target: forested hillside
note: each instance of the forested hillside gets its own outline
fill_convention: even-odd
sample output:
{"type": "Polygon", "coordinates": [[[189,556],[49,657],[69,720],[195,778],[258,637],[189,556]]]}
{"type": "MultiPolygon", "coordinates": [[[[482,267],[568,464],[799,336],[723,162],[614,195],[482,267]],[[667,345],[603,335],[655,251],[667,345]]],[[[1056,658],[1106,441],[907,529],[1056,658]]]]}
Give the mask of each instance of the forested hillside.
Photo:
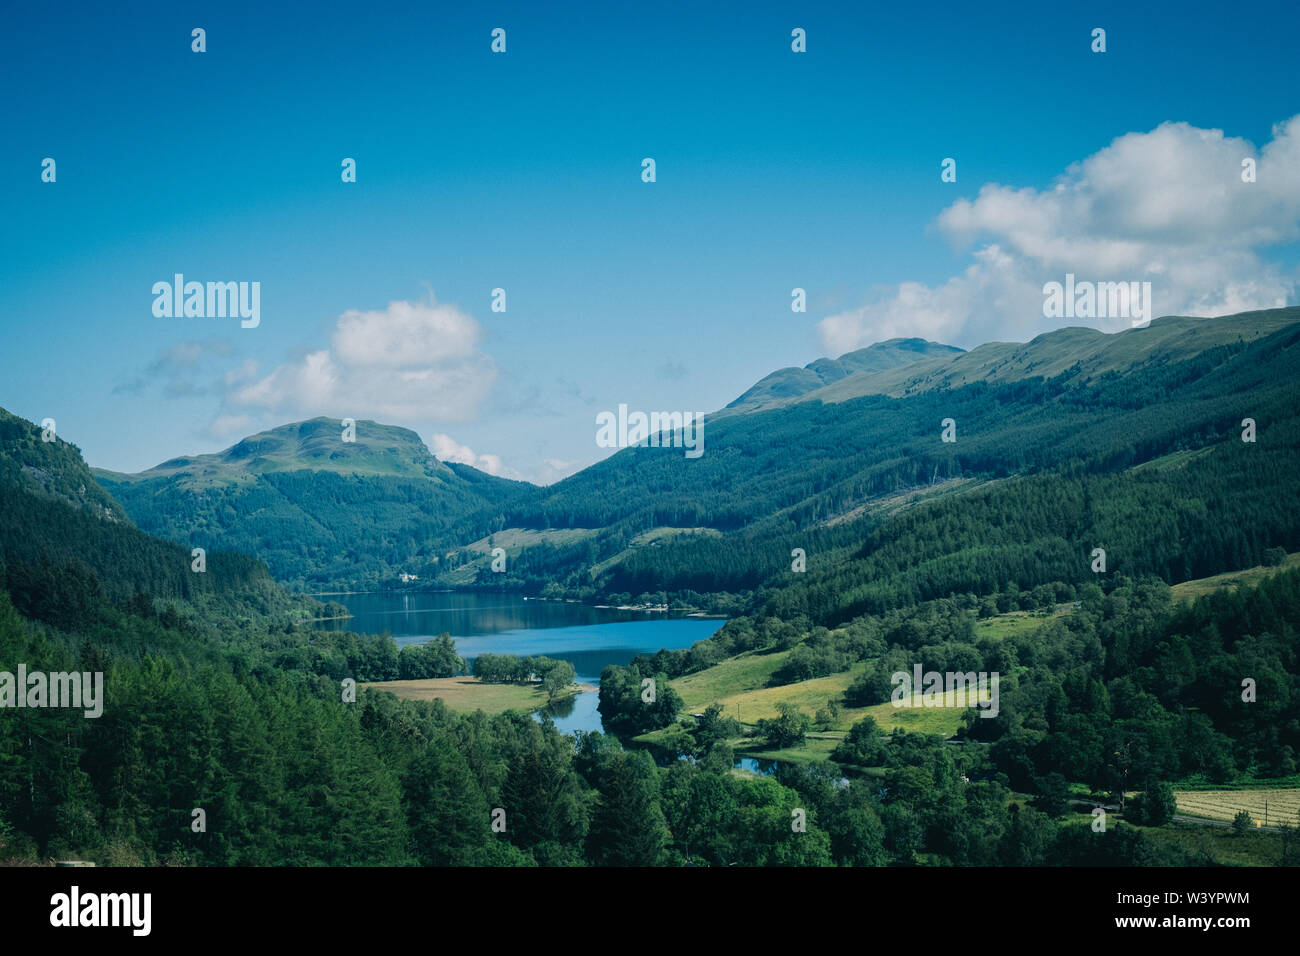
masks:
{"type": "Polygon", "coordinates": [[[250,613],[309,616],[315,603],[288,596],[275,584],[262,563],[247,555],[213,549],[205,555],[203,573],[195,573],[190,550],[150,537],[131,524],[118,504],[97,485],[75,447],[59,439],[43,442],[40,428],[0,409],[0,560],[16,604],[27,615],[60,623],[76,623],[101,600],[118,605],[131,601],[152,606],[154,600],[203,609],[207,616],[235,617],[250,613]]]}
{"type": "MultiPolygon", "coordinates": [[[[1116,335],[1088,334],[1090,353],[1053,375],[982,380],[954,388],[947,379],[903,397],[874,394],[828,403],[810,400],[706,424],[706,453],[691,461],[674,449],[630,448],[558,484],[521,499],[505,514],[508,526],[605,529],[574,545],[525,551],[512,564],[512,576],[525,587],[552,581],[554,594],[656,594],[695,603],[704,592],[737,592],[779,614],[806,613],[823,622],[952,593],[1088,579],[1093,548],[1106,548],[1111,568],[1160,575],[1171,581],[1257,564],[1267,546],[1300,546],[1300,518],[1277,502],[1296,500],[1300,394],[1300,309],[1208,320],[1163,319],[1116,335]],[[714,529],[722,534],[664,536],[653,547],[629,548],[634,536],[659,526],[714,529]],[[794,547],[806,552],[806,574],[792,572],[794,547]],[[1198,337],[1212,346],[1193,349],[1197,321],[1215,326],[1198,337]],[[1254,442],[1241,440],[1252,419],[1254,442]]],[[[1068,329],[1038,337],[1031,348],[1041,357],[1057,339],[1068,350],[1081,330],[1068,329]]]]}
{"type": "Polygon", "coordinates": [[[770,605],[775,614],[809,613],[822,622],[952,592],[1050,580],[1083,581],[1095,547],[1106,548],[1113,566],[1177,580],[1256,564],[1264,547],[1297,545],[1294,518],[1261,502],[1294,493],[1296,372],[1300,308],[1207,319],[1169,317],[1113,335],[1075,327],[1047,333],[1026,344],[990,344],[965,353],[917,340],[898,340],[765,379],[704,426],[705,454],[689,460],[676,448],[629,447],[553,486],[537,488],[435,460],[412,431],[358,422],[355,442],[344,442],[339,422],[320,418],[251,437],[220,454],[172,461],[137,476],[97,473],[142,529],[185,545],[241,550],[265,561],[277,579],[299,589],[395,586],[400,572],[419,576],[405,586],[489,587],[621,603],[638,599],[732,612],[770,605]],[[490,534],[506,530],[506,573],[490,572],[490,534]],[[1257,442],[1239,441],[1247,417],[1256,422],[1257,442]],[[796,577],[794,549],[806,555],[806,574],[796,577]],[[1226,520],[1205,525],[1211,508],[1226,520]]]}
{"type": "Polygon", "coordinates": [[[136,476],[99,471],[95,475],[145,531],[188,546],[230,549],[250,554],[267,563],[276,579],[298,589],[363,588],[395,583],[402,571],[428,581],[441,572],[446,551],[469,533],[476,537],[492,530],[497,510],[529,486],[487,475],[463,465],[446,465],[432,456],[414,431],[367,421],[356,422],[353,440],[345,440],[342,422],[320,417],[253,436],[218,454],[171,460],[136,476]]]}
{"type": "MultiPolygon", "coordinates": [[[[1297,325],[1180,358],[1091,375],[1063,374],[736,414],[716,423],[701,460],[632,448],[556,487],[514,498],[494,522],[596,529],[564,546],[532,545],[514,557],[508,578],[533,587],[662,591],[697,600],[725,591],[746,614],[691,650],[654,654],[603,675],[600,706],[608,731],[567,739],[527,715],[468,715],[363,689],[352,699],[345,683],[448,674],[456,656],[397,648],[390,637],[306,630],[302,620],[326,609],[281,590],[255,558],[209,551],[206,571],[194,571],[188,548],[149,537],[94,488],[74,446],[42,442],[37,426],[6,415],[0,476],[0,667],[104,672],[104,716],[66,709],[8,710],[0,724],[0,860],[75,856],[103,863],[470,865],[1138,865],[1300,861],[1294,830],[1244,843],[1184,842],[1170,823],[1173,784],[1248,785],[1295,775],[1300,744],[1296,648],[1300,617],[1300,571],[1179,606],[1167,582],[1272,561],[1297,547],[1297,325]],[[927,669],[997,672],[1001,707],[993,720],[969,711],[947,732],[883,731],[871,709],[890,706],[890,674],[916,663],[927,669]],[[729,680],[750,698],[825,686],[814,714],[785,698],[742,725],[719,705],[729,680]],[[771,777],[733,771],[738,748],[781,754],[771,777]],[[1087,805],[1108,800],[1118,817],[1101,833],[1088,825],[1087,805]],[[662,689],[648,708],[642,695],[647,676],[662,689]],[[1032,627],[986,622],[1032,613],[1032,627]],[[942,441],[943,418],[954,419],[956,442],[942,441]],[[792,569],[791,549],[804,549],[807,568],[792,569]],[[1243,678],[1255,681],[1256,698],[1242,699],[1243,678]],[[665,525],[694,533],[644,535],[665,525]]],[[[216,462],[172,462],[168,473],[109,485],[223,501],[223,520],[265,536],[267,527],[233,507],[257,494],[364,491],[363,481],[458,481],[488,498],[502,487],[456,468],[413,476],[389,448],[368,475],[290,468],[262,441],[216,462]]],[[[292,524],[275,541],[297,544],[292,524]]]]}

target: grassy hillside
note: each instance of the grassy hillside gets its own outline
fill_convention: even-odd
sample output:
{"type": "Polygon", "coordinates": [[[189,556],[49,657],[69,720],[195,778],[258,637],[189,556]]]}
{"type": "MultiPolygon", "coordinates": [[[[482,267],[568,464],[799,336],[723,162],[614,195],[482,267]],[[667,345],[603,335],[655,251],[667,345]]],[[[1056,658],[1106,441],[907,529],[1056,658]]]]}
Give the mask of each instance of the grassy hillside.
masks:
{"type": "Polygon", "coordinates": [[[1169,316],[1155,319],[1146,326],[1107,335],[1091,328],[1071,327],[1040,335],[1028,343],[988,343],[956,356],[937,356],[918,363],[889,369],[863,371],[790,400],[838,402],[865,395],[878,394],[903,397],[924,391],[949,390],[977,382],[1010,383],[1034,377],[1052,378],[1064,374],[1081,381],[1110,372],[1124,374],[1147,365],[1181,362],[1210,349],[1259,339],[1300,321],[1300,307],[1251,312],[1223,318],[1169,316]]]}
{"type": "Polygon", "coordinates": [[[740,411],[755,411],[804,395],[854,375],[908,366],[927,360],[951,358],[962,353],[962,349],[914,338],[907,339],[895,338],[845,354],[836,359],[821,358],[802,368],[788,367],[769,374],[732,402],[715,417],[740,411]]]}
{"type": "MultiPolygon", "coordinates": [[[[746,756],[804,764],[830,761],[832,751],[854,725],[868,716],[886,733],[902,731],[952,738],[960,733],[967,707],[925,707],[919,695],[913,695],[911,706],[898,707],[891,701],[853,707],[850,687],[881,660],[875,655],[827,675],[783,683],[780,677],[801,645],[807,642],[806,635],[791,648],[764,647],[735,654],[713,664],[673,678],[669,684],[681,699],[680,716],[685,719],[701,713],[713,704],[721,707],[724,715],[737,721],[745,734],[733,737],[730,744],[746,756]],[[809,734],[806,745],[776,750],[754,735],[759,720],[773,720],[780,715],[778,704],[790,704],[809,717],[826,708],[829,701],[839,705],[839,712],[830,723],[809,734]]],[[[1015,610],[974,619],[969,635],[974,646],[989,652],[1004,641],[1022,647],[1049,642],[1053,627],[1068,623],[1078,608],[1078,601],[1048,606],[1034,612],[1015,610]]],[[[1300,553],[1295,553],[1279,565],[1189,581],[1169,590],[1175,605],[1188,605],[1208,594],[1229,594],[1300,566],[1300,553]]],[[[672,742],[677,732],[672,727],[642,735],[641,742],[663,746],[672,742]]]]}
{"type": "Polygon", "coordinates": [[[430,454],[416,433],[403,428],[366,421],[356,422],[354,441],[345,441],[342,421],[322,417],[280,427],[248,437],[220,453],[172,459],[142,473],[129,475],[100,470],[95,472],[108,480],[126,484],[143,483],[162,478],[177,477],[179,489],[198,490],[226,484],[253,482],[259,474],[304,470],[341,474],[440,478],[444,481],[454,480],[456,474],[430,454]]]}
{"type": "Polygon", "coordinates": [[[739,608],[755,600],[780,617],[814,613],[829,623],[866,610],[958,592],[993,593],[1013,582],[1028,589],[1051,579],[1083,583],[1093,547],[1105,547],[1125,574],[1155,573],[1173,582],[1257,564],[1265,547],[1300,547],[1300,517],[1269,503],[1295,499],[1300,489],[1293,463],[1300,450],[1300,308],[1211,319],[1169,318],[1113,335],[1073,328],[1047,334],[1025,345],[994,345],[939,362],[944,373],[922,374],[923,362],[905,368],[910,381],[890,394],[841,395],[837,401],[806,400],[706,423],[704,456],[691,461],[673,448],[628,448],[558,484],[531,492],[504,512],[509,527],[601,529],[578,545],[524,553],[512,566],[519,586],[558,585],[568,596],[732,594],[739,608]],[[682,537],[653,548],[633,548],[638,534],[662,527],[712,528],[718,535],[682,537]],[[1257,442],[1241,443],[1242,419],[1257,421],[1257,442]],[[806,555],[806,574],[792,568],[795,547],[806,555]],[[953,420],[956,441],[943,441],[943,421],[953,420]]]}
{"type": "Polygon", "coordinates": [[[1172,592],[1176,600],[1190,604],[1200,597],[1213,592],[1255,586],[1262,580],[1283,571],[1300,567],[1300,553],[1288,554],[1282,564],[1267,566],[1260,565],[1237,572],[1231,572],[1183,582],[1174,586],[1172,592]]]}

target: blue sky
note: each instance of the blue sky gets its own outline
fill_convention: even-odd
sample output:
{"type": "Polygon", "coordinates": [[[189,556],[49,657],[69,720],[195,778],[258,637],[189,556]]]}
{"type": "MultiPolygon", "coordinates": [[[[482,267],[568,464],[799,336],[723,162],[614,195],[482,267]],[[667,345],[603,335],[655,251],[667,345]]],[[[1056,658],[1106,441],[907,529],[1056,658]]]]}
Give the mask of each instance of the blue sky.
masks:
{"type": "Polygon", "coordinates": [[[1047,332],[1038,287],[1070,270],[1090,279],[1156,279],[1156,310],[1217,314],[1296,301],[1300,162],[1300,86],[1295,75],[1296,5],[965,4],[939,8],[837,4],[526,4],[323,5],[305,12],[250,4],[35,4],[3,11],[0,179],[0,405],[35,421],[50,416],[93,465],[134,472],[173,456],[217,450],[260,428],[326,413],[412,426],[441,454],[532,480],[549,480],[606,455],[595,443],[595,413],[619,407],[711,412],[772,370],[902,334],[967,346],[1047,332]],[[151,286],[179,272],[194,280],[261,282],[261,321],[155,317],[151,286]],[[1259,182],[1239,183],[1237,156],[1258,157],[1259,182]],[[791,288],[807,289],[807,313],[790,311],[791,288]],[[507,30],[507,53],[490,53],[492,28],[507,30]],[[342,158],[357,159],[357,183],[340,182],[342,158]],[[957,159],[957,183],[939,181],[944,157],[957,159]],[[207,53],[191,52],[191,28],[207,30],[207,53]],[[790,51],[792,28],[807,30],[807,53],[790,51]],[[1090,51],[1092,28],[1107,30],[1105,54],[1090,51]],[[57,182],[41,182],[42,158],[57,160],[57,182]],[[491,312],[491,289],[506,289],[507,312],[491,312]],[[657,182],[641,182],[642,158],[655,158],[657,182]]]}

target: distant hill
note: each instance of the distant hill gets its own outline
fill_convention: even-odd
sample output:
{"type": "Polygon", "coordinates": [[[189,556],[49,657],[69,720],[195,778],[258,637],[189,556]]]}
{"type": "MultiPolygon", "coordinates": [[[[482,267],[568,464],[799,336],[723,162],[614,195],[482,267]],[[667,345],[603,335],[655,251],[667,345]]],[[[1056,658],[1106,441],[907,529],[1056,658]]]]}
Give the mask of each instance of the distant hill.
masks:
{"type": "Polygon", "coordinates": [[[956,356],[931,356],[912,364],[858,372],[791,398],[795,401],[836,402],[873,394],[902,397],[928,391],[958,388],[975,382],[1008,383],[1039,376],[1049,378],[1067,373],[1082,383],[1107,372],[1126,373],[1146,365],[1181,361],[1216,347],[1255,340],[1273,333],[1300,320],[1300,310],[1295,307],[1252,312],[1219,318],[1173,316],[1157,318],[1146,326],[1109,334],[1090,328],[1070,327],[1043,334],[1026,343],[988,343],[956,356]]]}
{"type": "Polygon", "coordinates": [[[963,353],[962,349],[917,338],[895,338],[844,354],[837,359],[821,358],[802,368],[788,367],[769,374],[728,405],[726,410],[753,411],[799,397],[859,373],[874,372],[909,366],[927,359],[948,359],[963,353]]]}
{"type": "Polygon", "coordinates": [[[1286,504],[1298,497],[1296,432],[1300,421],[1300,307],[1208,319],[1170,317],[1112,335],[1075,327],[1047,333],[1026,344],[993,344],[884,371],[854,373],[822,388],[760,408],[708,419],[702,455],[693,461],[674,448],[629,447],[565,480],[521,497],[505,513],[507,528],[601,529],[577,543],[520,554],[511,567],[530,587],[559,581],[565,594],[758,593],[778,585],[789,592],[775,605],[783,615],[814,608],[824,620],[957,586],[982,594],[1017,578],[1016,567],[1043,566],[1059,579],[1073,581],[1080,547],[1094,536],[1125,543],[1128,573],[1157,573],[1171,582],[1257,564],[1266,546],[1300,547],[1300,520],[1286,504]],[[1006,524],[945,535],[930,527],[933,566],[910,564],[907,523],[924,511],[962,528],[970,516],[995,505],[1006,524]],[[1078,500],[1056,500],[1044,490],[1033,515],[1011,518],[1032,495],[1023,485],[1001,497],[1000,485],[1036,476],[1070,484],[1078,500]],[[1240,441],[1241,421],[1255,417],[1262,436],[1254,446],[1240,441]],[[641,538],[650,529],[713,529],[721,534],[665,534],[641,538]],[[808,555],[808,573],[789,575],[794,547],[808,555]],[[889,561],[855,557],[864,547],[890,554],[889,561]],[[944,420],[954,420],[956,442],[940,438],[944,420]],[[1039,551],[1035,558],[1020,552],[1022,539],[1039,551]],[[868,581],[898,576],[873,592],[868,581]],[[1093,494],[1115,499],[1105,509],[1093,494]],[[838,577],[826,569],[854,567],[838,577]],[[962,575],[939,569],[961,564],[962,575]]]}
{"type": "Polygon", "coordinates": [[[413,430],[367,421],[356,422],[355,441],[344,442],[341,420],[318,418],[282,426],[247,438],[216,454],[173,459],[133,476],[98,469],[96,477],[144,530],[189,546],[218,546],[253,554],[267,562],[276,578],[301,588],[372,587],[407,573],[426,581],[442,570],[446,550],[461,539],[453,528],[475,529],[478,537],[492,530],[493,509],[532,488],[528,484],[496,478],[464,465],[448,465],[436,459],[413,430]]]}
{"type": "MultiPolygon", "coordinates": [[[[1146,520],[1076,515],[1034,546],[1052,552],[1059,577],[1074,535],[1138,536],[1127,545],[1143,554],[1139,566],[1173,581],[1251,566],[1267,546],[1297,547],[1290,518],[1276,509],[1252,512],[1241,495],[1286,496],[1295,469],[1292,429],[1300,426],[1300,307],[1213,318],[1167,317],[1115,334],[1067,327],[1022,343],[991,343],[969,351],[906,338],[768,376],[705,424],[703,456],[688,460],[678,448],[629,447],[556,484],[541,488],[438,462],[410,430],[360,421],[355,444],[340,442],[341,422],[318,418],[249,437],[222,453],[170,461],[139,475],[96,474],[140,528],[186,545],[230,548],[259,556],[280,580],[311,590],[392,584],[401,573],[419,575],[411,585],[509,587],[577,598],[731,594],[713,607],[731,612],[780,585],[783,613],[806,602],[826,619],[894,597],[846,596],[863,586],[856,576],[831,583],[824,569],[855,564],[863,575],[924,574],[906,569],[906,546],[888,536],[912,514],[954,499],[1002,502],[997,487],[1020,477],[1051,476],[1102,488],[1101,476],[1125,476],[1104,492],[1128,501],[1129,482],[1139,482],[1145,494],[1188,498],[1160,527],[1146,520]],[[1258,419],[1266,470],[1250,472],[1233,441],[1245,416],[1258,419]],[[1201,538],[1189,523],[1198,514],[1236,514],[1237,526],[1220,527],[1192,553],[1179,543],[1201,538]],[[793,591],[782,582],[795,547],[818,559],[793,591]],[[509,556],[506,574],[488,573],[490,536],[500,532],[509,556]],[[855,557],[867,539],[883,552],[901,548],[889,568],[855,557]],[[941,440],[941,422],[955,421],[956,442],[941,440]],[[819,580],[826,593],[796,595],[819,580]]],[[[974,589],[978,592],[1015,578],[1000,570],[974,589]]],[[[994,536],[1044,535],[1025,525],[994,536]]],[[[950,579],[939,573],[921,591],[950,579]]]]}
{"type": "Polygon", "coordinates": [[[222,452],[199,456],[174,458],[136,475],[93,469],[95,476],[117,483],[151,482],[160,478],[179,478],[181,488],[197,489],[231,483],[253,483],[259,475],[304,470],[349,475],[396,476],[456,480],[456,473],[431,454],[417,434],[409,429],[367,421],[355,423],[355,441],[343,441],[342,421],[322,417],[285,425],[245,438],[222,452]]]}

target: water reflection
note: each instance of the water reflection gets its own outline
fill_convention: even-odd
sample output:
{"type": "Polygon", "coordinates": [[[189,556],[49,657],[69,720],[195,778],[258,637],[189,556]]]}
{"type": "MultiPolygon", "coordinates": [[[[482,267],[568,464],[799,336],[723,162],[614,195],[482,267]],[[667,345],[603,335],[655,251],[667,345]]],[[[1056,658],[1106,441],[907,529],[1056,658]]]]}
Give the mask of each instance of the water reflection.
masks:
{"type": "Polygon", "coordinates": [[[354,616],[348,620],[321,622],[323,629],[370,633],[389,632],[400,646],[447,631],[454,637],[486,636],[514,630],[555,628],[629,621],[648,621],[681,618],[680,614],[607,609],[560,601],[545,601],[513,595],[449,592],[390,593],[321,595],[322,599],[343,603],[354,616]]]}
{"type": "Polygon", "coordinates": [[[539,714],[549,717],[553,720],[560,720],[571,717],[575,710],[577,697],[582,695],[574,695],[551,702],[539,710],[539,714]]]}
{"type": "MultiPolygon", "coordinates": [[[[344,604],[354,616],[347,620],[321,623],[322,628],[360,633],[390,633],[399,646],[423,643],[444,632],[452,634],[458,653],[470,663],[482,653],[510,654],[522,657],[543,655],[573,663],[578,683],[597,685],[604,666],[629,664],[637,654],[684,648],[713,635],[726,621],[655,612],[620,611],[564,602],[541,601],[516,595],[430,592],[333,595],[321,597],[344,604]]],[[[534,715],[551,717],[560,733],[601,730],[598,693],[592,689],[544,707],[534,715]]]]}

